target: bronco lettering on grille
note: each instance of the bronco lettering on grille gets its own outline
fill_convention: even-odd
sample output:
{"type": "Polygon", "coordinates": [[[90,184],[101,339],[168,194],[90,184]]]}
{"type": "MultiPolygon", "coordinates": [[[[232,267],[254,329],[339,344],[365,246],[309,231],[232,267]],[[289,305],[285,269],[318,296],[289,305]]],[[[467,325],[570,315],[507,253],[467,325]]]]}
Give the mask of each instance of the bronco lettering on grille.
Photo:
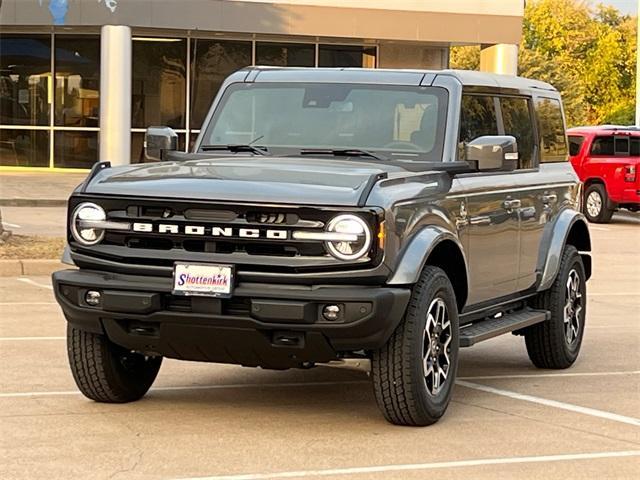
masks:
{"type": "Polygon", "coordinates": [[[289,240],[289,232],[286,230],[280,230],[253,228],[214,227],[209,227],[198,225],[156,224],[135,222],[132,227],[133,232],[171,234],[179,234],[199,236],[226,237],[253,238],[261,238],[281,240],[289,240]]]}

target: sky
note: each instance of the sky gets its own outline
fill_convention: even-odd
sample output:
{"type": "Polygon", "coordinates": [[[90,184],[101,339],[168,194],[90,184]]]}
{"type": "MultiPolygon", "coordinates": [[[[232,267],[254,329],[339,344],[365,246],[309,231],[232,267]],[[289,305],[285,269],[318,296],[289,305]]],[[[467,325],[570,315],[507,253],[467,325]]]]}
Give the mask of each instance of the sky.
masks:
{"type": "Polygon", "coordinates": [[[615,7],[619,10],[624,14],[629,14],[636,15],[638,8],[638,0],[591,0],[591,4],[595,5],[599,3],[607,4],[615,7]]]}

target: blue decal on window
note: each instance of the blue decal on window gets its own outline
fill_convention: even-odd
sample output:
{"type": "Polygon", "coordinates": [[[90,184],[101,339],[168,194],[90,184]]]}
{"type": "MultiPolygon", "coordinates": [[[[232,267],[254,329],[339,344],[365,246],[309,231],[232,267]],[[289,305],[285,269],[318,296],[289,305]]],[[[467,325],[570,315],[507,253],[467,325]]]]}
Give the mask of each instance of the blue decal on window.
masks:
{"type": "MultiPolygon", "coordinates": [[[[52,16],[54,25],[65,25],[66,17],[69,7],[68,0],[49,0],[48,5],[48,9],[52,16]]],[[[115,13],[118,4],[118,0],[104,0],[104,5],[113,13],[115,13]]],[[[40,5],[43,6],[43,0],[38,0],[40,5]]],[[[103,0],[98,0],[100,4],[103,0]]]]}

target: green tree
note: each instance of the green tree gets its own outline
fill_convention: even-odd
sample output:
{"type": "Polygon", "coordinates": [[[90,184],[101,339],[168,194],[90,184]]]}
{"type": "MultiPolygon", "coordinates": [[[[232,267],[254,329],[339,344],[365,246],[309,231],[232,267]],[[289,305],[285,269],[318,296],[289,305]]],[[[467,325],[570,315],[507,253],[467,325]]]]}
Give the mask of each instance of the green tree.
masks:
{"type": "MultiPolygon", "coordinates": [[[[599,5],[592,9],[586,3],[579,0],[534,0],[527,2],[523,23],[523,35],[519,53],[519,75],[545,81],[555,86],[562,93],[568,125],[572,126],[584,124],[613,123],[632,124],[635,106],[636,44],[637,18],[623,15],[614,7],[599,5]]],[[[478,47],[453,47],[450,59],[452,68],[478,69],[480,55],[478,47]]]]}

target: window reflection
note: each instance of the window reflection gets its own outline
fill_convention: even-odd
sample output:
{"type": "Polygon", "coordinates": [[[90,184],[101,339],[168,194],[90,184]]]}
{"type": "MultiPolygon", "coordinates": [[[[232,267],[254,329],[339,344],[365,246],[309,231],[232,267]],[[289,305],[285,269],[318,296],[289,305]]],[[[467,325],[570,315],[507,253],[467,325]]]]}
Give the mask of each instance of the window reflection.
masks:
{"type": "Polygon", "coordinates": [[[537,111],[538,123],[540,131],[542,152],[541,159],[541,163],[567,161],[567,145],[562,112],[560,103],[557,99],[545,98],[540,97],[536,101],[535,106],[537,111]]]}
{"type": "Polygon", "coordinates": [[[98,132],[94,131],[60,131],[55,132],[54,143],[54,167],[81,168],[90,168],[98,159],[98,132]]]}
{"type": "Polygon", "coordinates": [[[175,128],[185,128],[186,82],[186,40],[178,39],[171,39],[143,40],[134,38],[133,45],[132,128],[145,128],[152,125],[165,125],[175,128]]]}
{"type": "Polygon", "coordinates": [[[18,36],[14,35],[1,35],[0,40],[0,123],[4,124],[27,125],[37,125],[44,126],[49,124],[49,115],[51,99],[51,56],[50,37],[41,35],[18,36]]]}
{"type": "Polygon", "coordinates": [[[225,78],[233,72],[251,64],[252,60],[252,47],[251,42],[233,41],[224,41],[201,39],[192,39],[191,44],[192,71],[191,100],[191,128],[200,128],[213,100],[225,78]]]}
{"type": "Polygon", "coordinates": [[[97,127],[99,123],[98,111],[99,107],[100,65],[100,42],[98,37],[78,36],[57,36],[55,43],[55,69],[56,81],[55,104],[55,124],[66,126],[84,126],[97,127]]]}
{"type": "Polygon", "coordinates": [[[309,44],[277,43],[267,42],[258,42],[256,45],[256,64],[261,65],[291,67],[315,67],[315,44],[309,44]]]}
{"type": "Polygon", "coordinates": [[[534,164],[533,154],[534,148],[534,142],[533,131],[531,128],[532,119],[529,107],[529,101],[524,98],[513,98],[501,97],[500,102],[504,128],[504,134],[515,137],[517,144],[519,157],[518,164],[518,168],[533,168],[534,164]]]}
{"type": "Polygon", "coordinates": [[[49,167],[49,132],[41,130],[30,130],[0,129],[0,165],[5,166],[20,166],[49,167]]]}
{"type": "Polygon", "coordinates": [[[376,51],[375,47],[352,46],[336,45],[319,45],[319,67],[350,67],[375,68],[376,64],[376,51]]]}

